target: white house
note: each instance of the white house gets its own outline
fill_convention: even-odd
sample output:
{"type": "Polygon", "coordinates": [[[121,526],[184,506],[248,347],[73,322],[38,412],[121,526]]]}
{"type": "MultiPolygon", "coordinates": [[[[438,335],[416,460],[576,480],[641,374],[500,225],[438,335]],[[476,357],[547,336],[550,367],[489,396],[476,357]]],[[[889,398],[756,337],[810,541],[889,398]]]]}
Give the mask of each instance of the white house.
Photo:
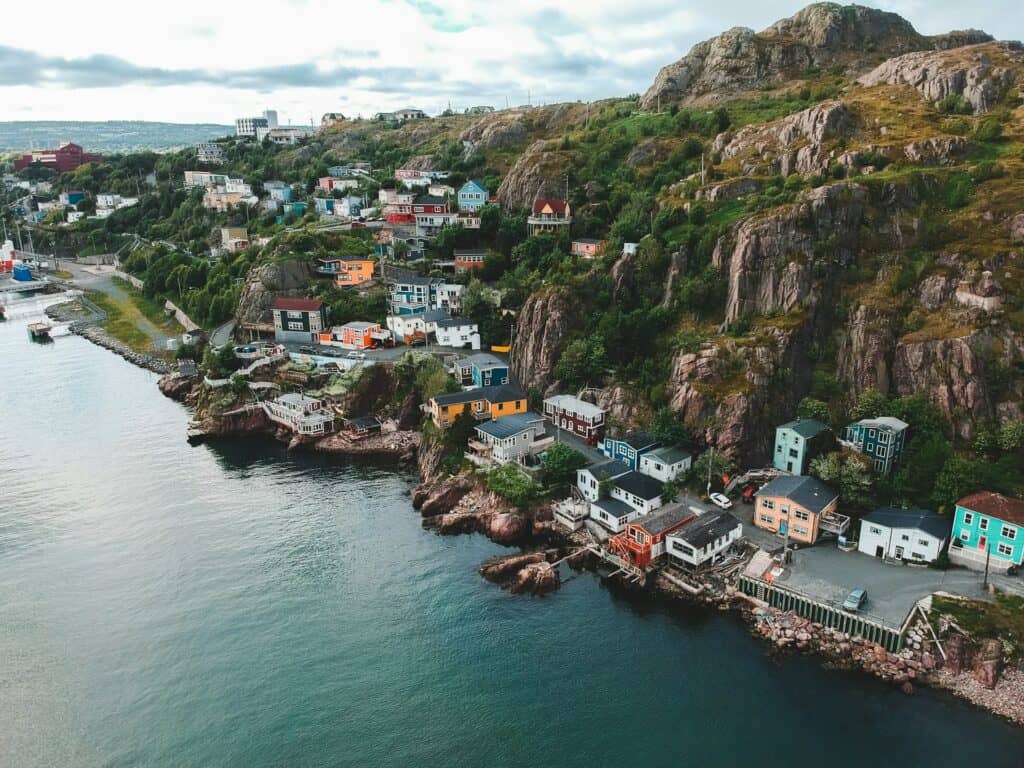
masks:
{"type": "Polygon", "coordinates": [[[262,401],[263,409],[271,420],[286,427],[299,434],[306,435],[317,435],[333,431],[335,417],[333,412],[323,407],[321,400],[296,393],[287,393],[273,400],[262,401]]]}
{"type": "Polygon", "coordinates": [[[731,545],[742,537],[742,523],[728,512],[723,510],[704,512],[695,520],[688,523],[667,536],[667,550],[671,562],[686,568],[695,568],[707,563],[714,564],[731,545]]]}
{"type": "Polygon", "coordinates": [[[479,350],[481,343],[478,325],[470,320],[462,318],[448,318],[436,321],[435,334],[438,345],[469,348],[473,350],[479,350]]]}
{"type": "Polygon", "coordinates": [[[614,480],[610,493],[611,498],[622,501],[637,510],[639,514],[645,515],[662,506],[662,483],[655,479],[634,471],[632,471],[614,480]]]}
{"type": "Polygon", "coordinates": [[[528,413],[515,414],[484,422],[475,427],[476,437],[469,440],[470,452],[467,457],[479,463],[494,463],[498,464],[519,463],[528,455],[535,454],[554,441],[546,437],[544,419],[536,413],[528,413]]]}
{"type": "Polygon", "coordinates": [[[600,485],[603,480],[611,481],[630,473],[630,468],[622,462],[609,460],[597,463],[577,471],[577,488],[582,496],[590,502],[597,501],[600,497],[600,485]]]}
{"type": "Polygon", "coordinates": [[[457,314],[461,309],[461,303],[464,286],[460,284],[442,283],[437,286],[433,296],[433,309],[457,314]]]}
{"type": "Polygon", "coordinates": [[[894,559],[931,562],[936,559],[945,547],[949,538],[951,522],[928,510],[882,507],[875,510],[862,518],[858,551],[874,557],[886,557],[894,559]]]}
{"type": "Polygon", "coordinates": [[[688,472],[692,464],[692,455],[688,452],[678,448],[664,447],[642,454],[639,461],[639,471],[643,474],[663,482],[674,480],[688,472]]]}
{"type": "Polygon", "coordinates": [[[638,518],[640,514],[635,508],[617,499],[608,498],[590,502],[590,517],[613,533],[618,533],[624,530],[627,524],[638,518]]]}
{"type": "Polygon", "coordinates": [[[415,314],[389,315],[386,319],[386,326],[398,341],[409,344],[413,338],[419,336],[426,342],[426,336],[432,333],[436,333],[437,323],[444,320],[451,319],[447,312],[439,310],[431,310],[415,314]]]}

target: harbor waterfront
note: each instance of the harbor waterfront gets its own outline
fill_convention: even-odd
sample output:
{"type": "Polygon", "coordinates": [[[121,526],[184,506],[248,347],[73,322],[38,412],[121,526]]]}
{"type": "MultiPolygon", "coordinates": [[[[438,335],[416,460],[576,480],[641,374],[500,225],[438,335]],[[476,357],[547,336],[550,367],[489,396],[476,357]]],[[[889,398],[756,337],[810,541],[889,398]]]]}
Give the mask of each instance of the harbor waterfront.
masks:
{"type": "Polygon", "coordinates": [[[0,523],[0,759],[0,766],[294,766],[733,765],[751,761],[764,766],[959,765],[984,754],[985,766],[1020,766],[1024,750],[1024,732],[941,693],[921,689],[911,697],[862,675],[824,670],[816,658],[790,657],[775,662],[734,616],[704,609],[671,607],[607,589],[586,573],[545,599],[516,597],[480,579],[480,562],[507,550],[479,536],[441,537],[423,529],[408,496],[414,477],[385,463],[347,462],[287,450],[269,438],[225,441],[193,448],[184,439],[187,411],[158,393],[155,376],[76,336],[33,345],[25,330],[33,304],[25,304],[0,326],[0,466],[4,479],[0,523]]]}

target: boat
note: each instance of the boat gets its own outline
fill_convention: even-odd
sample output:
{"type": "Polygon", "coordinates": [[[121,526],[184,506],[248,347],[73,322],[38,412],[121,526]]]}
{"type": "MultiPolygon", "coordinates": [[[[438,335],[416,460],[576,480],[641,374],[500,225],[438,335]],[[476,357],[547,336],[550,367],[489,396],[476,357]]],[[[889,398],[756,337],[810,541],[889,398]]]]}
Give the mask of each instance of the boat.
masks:
{"type": "Polygon", "coordinates": [[[6,312],[4,305],[0,305],[0,321],[2,321],[6,320],[5,312],[6,312]]]}
{"type": "Polygon", "coordinates": [[[48,339],[52,328],[49,324],[38,322],[36,323],[28,324],[28,330],[31,337],[36,340],[44,339],[48,339]]]}

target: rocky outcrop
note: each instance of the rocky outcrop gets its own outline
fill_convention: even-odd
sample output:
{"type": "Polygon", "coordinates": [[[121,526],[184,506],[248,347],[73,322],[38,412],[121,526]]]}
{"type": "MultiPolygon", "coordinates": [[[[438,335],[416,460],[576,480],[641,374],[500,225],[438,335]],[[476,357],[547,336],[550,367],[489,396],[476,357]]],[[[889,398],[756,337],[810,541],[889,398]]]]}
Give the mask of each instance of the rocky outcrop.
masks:
{"type": "Polygon", "coordinates": [[[462,500],[471,489],[471,485],[466,479],[459,476],[454,476],[429,485],[419,493],[414,493],[413,504],[425,518],[443,515],[452,511],[462,500]]]}
{"type": "Polygon", "coordinates": [[[1024,62],[1020,43],[986,43],[948,50],[914,52],[885,61],[872,71],[859,78],[858,83],[869,87],[880,85],[908,85],[916,89],[928,101],[937,102],[950,95],[960,95],[978,112],[988,112],[1015,80],[1012,65],[1024,62]]]}
{"type": "Polygon", "coordinates": [[[931,47],[929,41],[917,33],[909,23],[897,15],[859,6],[841,6],[829,3],[816,3],[805,8],[792,17],[781,20],[760,33],[741,27],[731,29],[718,36],[695,45],[684,58],[663,68],[641,100],[641,105],[647,109],[672,103],[707,104],[725,100],[739,93],[782,83],[804,76],[808,69],[831,67],[838,64],[852,71],[862,71],[890,56],[931,47]]]}
{"type": "Polygon", "coordinates": [[[953,137],[943,136],[910,143],[904,149],[904,154],[909,161],[922,165],[951,165],[959,162],[970,146],[970,142],[962,137],[953,137]]]}
{"type": "Polygon", "coordinates": [[[609,423],[620,425],[627,428],[639,428],[647,424],[651,415],[647,406],[634,390],[627,385],[614,383],[600,390],[597,397],[597,405],[605,411],[609,423]]]}
{"type": "Polygon", "coordinates": [[[722,161],[728,161],[739,157],[762,162],[774,173],[785,176],[795,173],[812,174],[825,172],[834,156],[823,144],[827,140],[847,136],[851,128],[851,115],[846,105],[838,100],[821,104],[761,126],[747,126],[734,135],[725,134],[716,138],[715,145],[720,146],[722,161]]]}
{"type": "Polygon", "coordinates": [[[973,672],[975,679],[983,686],[991,690],[996,688],[1001,670],[1003,657],[1001,641],[991,638],[980,641],[975,658],[973,672]]]}
{"type": "Polygon", "coordinates": [[[239,323],[264,323],[271,322],[270,310],[275,300],[280,297],[300,297],[304,295],[307,284],[315,275],[311,261],[305,260],[294,260],[262,264],[251,269],[242,288],[235,316],[239,323]]]}
{"type": "Polygon", "coordinates": [[[568,160],[561,151],[551,149],[547,141],[539,140],[531,144],[518,158],[515,164],[501,182],[497,194],[503,205],[512,208],[529,208],[538,195],[564,196],[564,175],[568,160]]]}
{"type": "Polygon", "coordinates": [[[851,397],[855,399],[866,389],[875,389],[887,395],[890,391],[893,349],[898,335],[898,319],[890,312],[882,311],[870,306],[862,305],[853,310],[846,326],[840,333],[840,341],[837,354],[837,377],[849,384],[851,397]]]}
{"type": "Polygon", "coordinates": [[[522,112],[516,111],[509,112],[503,111],[486,115],[462,132],[459,138],[463,143],[467,157],[477,152],[489,152],[500,150],[518,149],[528,141],[528,133],[522,112]]]}
{"type": "Polygon", "coordinates": [[[578,311],[568,296],[560,291],[547,291],[532,294],[523,305],[517,320],[512,352],[512,366],[516,379],[524,389],[535,388],[545,393],[555,382],[554,370],[564,345],[564,339],[568,331],[575,325],[578,311]]]}
{"type": "Polygon", "coordinates": [[[509,587],[513,593],[540,595],[553,591],[560,586],[560,578],[557,570],[548,562],[546,552],[533,552],[499,558],[484,564],[479,572],[486,580],[509,587]]]}
{"type": "Polygon", "coordinates": [[[990,42],[995,38],[981,30],[967,29],[965,30],[954,30],[947,33],[931,36],[929,39],[936,50],[946,50],[990,42]]]}
{"type": "Polygon", "coordinates": [[[160,378],[158,382],[158,387],[161,393],[173,400],[183,403],[192,392],[199,380],[194,376],[187,376],[178,372],[174,372],[165,375],[160,378]]]}
{"type": "Polygon", "coordinates": [[[811,298],[811,288],[816,262],[827,269],[850,262],[858,250],[867,201],[867,190],[861,185],[849,183],[821,187],[810,191],[804,202],[764,216],[746,219],[717,244],[712,258],[715,267],[728,276],[728,294],[725,322],[730,323],[746,313],[761,314],[790,311],[803,301],[811,298]]]}
{"type": "Polygon", "coordinates": [[[697,190],[695,197],[698,200],[719,201],[740,198],[760,191],[763,186],[761,181],[753,178],[739,178],[708,185],[697,190]]]}
{"type": "Polygon", "coordinates": [[[1009,233],[1011,240],[1018,243],[1024,242],[1024,212],[1013,215],[1008,223],[1009,233]]]}

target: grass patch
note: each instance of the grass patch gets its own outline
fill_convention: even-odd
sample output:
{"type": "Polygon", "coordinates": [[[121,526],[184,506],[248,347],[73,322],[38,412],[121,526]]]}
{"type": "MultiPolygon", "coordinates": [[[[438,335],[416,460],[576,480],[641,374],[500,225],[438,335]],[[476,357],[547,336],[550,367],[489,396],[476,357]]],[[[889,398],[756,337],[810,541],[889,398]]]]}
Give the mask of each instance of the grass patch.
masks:
{"type": "Polygon", "coordinates": [[[70,280],[75,276],[70,271],[64,270],[55,270],[54,275],[58,278],[64,280],[70,280]]]}
{"type": "Polygon", "coordinates": [[[172,317],[167,317],[164,311],[163,304],[157,300],[143,295],[139,290],[123,279],[118,277],[112,277],[112,283],[128,294],[132,302],[142,315],[155,326],[171,335],[176,335],[185,329],[172,317]]]}
{"type": "Polygon", "coordinates": [[[997,593],[994,603],[947,598],[937,595],[933,596],[932,611],[933,620],[944,614],[952,616],[958,625],[976,639],[992,637],[1007,641],[1013,646],[1012,656],[1019,659],[1024,651],[1024,597],[997,593]]]}
{"type": "Polygon", "coordinates": [[[128,345],[133,350],[139,352],[147,352],[152,351],[152,342],[149,336],[139,329],[134,316],[141,314],[130,304],[118,302],[108,295],[98,292],[90,292],[88,298],[107,314],[107,319],[102,323],[102,327],[112,336],[128,345]]]}
{"type": "Polygon", "coordinates": [[[899,341],[905,344],[966,337],[974,331],[973,327],[956,325],[940,313],[927,316],[922,327],[910,333],[905,334],[899,341]]]}

